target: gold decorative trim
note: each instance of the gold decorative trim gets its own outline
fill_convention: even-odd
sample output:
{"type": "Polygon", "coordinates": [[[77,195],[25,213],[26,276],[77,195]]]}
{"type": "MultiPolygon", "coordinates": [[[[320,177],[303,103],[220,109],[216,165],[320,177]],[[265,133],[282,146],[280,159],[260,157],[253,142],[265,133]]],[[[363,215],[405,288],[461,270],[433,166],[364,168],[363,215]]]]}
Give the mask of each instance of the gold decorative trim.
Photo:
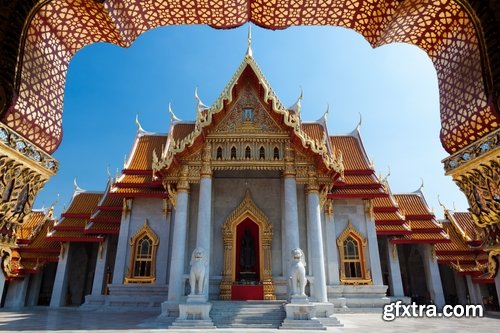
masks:
{"type": "Polygon", "coordinates": [[[213,116],[223,110],[225,106],[233,101],[233,89],[244,70],[248,66],[250,66],[258,78],[260,84],[264,91],[264,95],[263,100],[271,104],[273,110],[277,113],[283,116],[284,124],[293,130],[294,134],[300,139],[300,142],[305,149],[309,149],[315,153],[321,156],[324,163],[327,169],[343,175],[344,170],[342,154],[338,149],[329,150],[325,139],[319,141],[312,139],[302,130],[300,116],[297,114],[289,111],[280,101],[270,86],[254,59],[246,55],[236,72],[214,104],[203,113],[203,117],[198,116],[195,123],[194,130],[184,138],[176,142],[170,132],[169,135],[167,148],[160,158],[154,152],[152,166],[154,173],[169,168],[175,155],[182,152],[188,147],[192,146],[197,138],[202,132],[203,128],[209,126],[212,122],[213,116]]]}
{"type": "Polygon", "coordinates": [[[252,199],[249,190],[247,190],[244,199],[236,209],[231,213],[222,226],[222,232],[224,248],[224,264],[223,275],[220,287],[220,298],[224,300],[231,300],[231,288],[236,279],[236,231],[239,224],[247,218],[249,218],[257,224],[259,228],[259,264],[264,292],[264,300],[276,300],[275,290],[272,278],[272,270],[271,247],[273,233],[272,226],[267,217],[256,205],[252,199]]]}
{"type": "Polygon", "coordinates": [[[341,283],[346,284],[353,285],[368,284],[372,284],[372,280],[371,276],[370,271],[367,267],[365,259],[366,257],[366,251],[367,241],[354,227],[349,220],[347,226],[337,239],[337,244],[339,252],[340,262],[340,279],[341,283]],[[350,235],[358,244],[358,248],[361,268],[362,278],[350,278],[346,277],[344,269],[344,260],[345,256],[343,243],[350,235]]]}
{"type": "Polygon", "coordinates": [[[488,263],[487,265],[489,275],[495,278],[496,274],[499,274],[498,269],[498,267],[500,259],[500,248],[496,249],[493,249],[489,251],[488,258],[488,263]]]}
{"type": "Polygon", "coordinates": [[[159,238],[155,233],[150,227],[147,218],[144,224],[134,235],[130,240],[129,244],[130,248],[130,263],[127,275],[124,280],[124,283],[154,283],[156,278],[155,274],[156,272],[156,256],[157,248],[159,244],[159,238]],[[150,276],[134,276],[135,266],[137,259],[136,255],[137,249],[137,242],[145,236],[152,240],[151,265],[150,276]]]}

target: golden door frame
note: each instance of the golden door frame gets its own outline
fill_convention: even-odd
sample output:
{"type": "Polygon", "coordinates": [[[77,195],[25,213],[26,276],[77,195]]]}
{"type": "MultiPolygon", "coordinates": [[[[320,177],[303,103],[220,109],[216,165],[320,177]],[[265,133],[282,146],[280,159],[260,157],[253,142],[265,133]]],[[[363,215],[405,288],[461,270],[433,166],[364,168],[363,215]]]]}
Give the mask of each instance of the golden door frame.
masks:
{"type": "Polygon", "coordinates": [[[251,198],[249,190],[247,190],[245,197],[238,207],[231,213],[222,226],[222,232],[224,248],[224,266],[223,275],[220,287],[220,298],[224,300],[231,300],[232,292],[232,286],[236,279],[236,234],[237,226],[247,218],[248,218],[258,225],[259,231],[259,264],[264,295],[264,300],[276,300],[275,290],[272,277],[271,245],[273,233],[272,227],[267,217],[256,205],[251,198]]]}

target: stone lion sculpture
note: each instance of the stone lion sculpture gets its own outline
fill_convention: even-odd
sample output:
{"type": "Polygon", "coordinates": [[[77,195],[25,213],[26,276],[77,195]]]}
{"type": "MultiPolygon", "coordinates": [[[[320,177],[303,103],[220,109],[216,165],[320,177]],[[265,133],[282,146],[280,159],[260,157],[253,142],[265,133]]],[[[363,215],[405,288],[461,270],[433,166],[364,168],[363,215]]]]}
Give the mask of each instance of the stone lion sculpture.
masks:
{"type": "Polygon", "coordinates": [[[191,265],[189,281],[191,290],[189,295],[198,295],[203,294],[204,282],[205,282],[206,266],[207,262],[204,248],[197,247],[192,254],[190,265],[191,265]]]}
{"type": "Polygon", "coordinates": [[[291,251],[292,259],[291,263],[290,272],[291,288],[292,296],[306,296],[305,292],[305,288],[307,281],[305,274],[305,268],[306,264],[303,251],[299,247],[291,251]]]}

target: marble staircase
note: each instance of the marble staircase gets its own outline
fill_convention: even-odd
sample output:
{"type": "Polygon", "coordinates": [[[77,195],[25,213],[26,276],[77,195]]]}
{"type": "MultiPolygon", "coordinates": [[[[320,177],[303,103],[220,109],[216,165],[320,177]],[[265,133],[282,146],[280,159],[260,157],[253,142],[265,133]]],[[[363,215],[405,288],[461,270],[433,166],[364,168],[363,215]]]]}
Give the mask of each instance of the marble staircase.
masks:
{"type": "Polygon", "coordinates": [[[212,309],[210,315],[216,328],[257,328],[274,329],[278,328],[285,318],[285,312],[283,307],[284,301],[210,301],[212,304],[212,309]]]}

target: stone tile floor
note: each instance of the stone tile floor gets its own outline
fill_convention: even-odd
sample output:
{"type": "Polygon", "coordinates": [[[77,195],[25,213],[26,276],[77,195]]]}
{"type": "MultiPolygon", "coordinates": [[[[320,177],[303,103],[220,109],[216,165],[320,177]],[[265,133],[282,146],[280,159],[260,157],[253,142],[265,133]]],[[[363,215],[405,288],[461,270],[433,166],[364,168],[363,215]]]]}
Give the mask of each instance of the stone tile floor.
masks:
{"type": "MultiPolygon", "coordinates": [[[[161,321],[156,320],[156,313],[148,312],[85,311],[74,308],[66,308],[55,310],[39,307],[17,311],[0,310],[0,332],[48,332],[55,331],[59,333],[68,332],[127,332],[134,333],[163,331],[161,321]]],[[[472,332],[477,333],[500,332],[500,318],[496,317],[472,318],[441,318],[437,319],[425,318],[397,319],[391,322],[384,322],[379,313],[337,313],[337,317],[345,326],[341,328],[328,328],[328,332],[351,333],[357,333],[368,332],[373,333],[402,332],[409,333],[414,332],[438,333],[454,332],[452,333],[472,332]]],[[[216,330],[208,330],[204,332],[245,332],[260,333],[269,332],[282,333],[287,332],[282,330],[257,329],[249,330],[220,329],[216,330]]],[[[186,332],[198,332],[201,330],[182,330],[186,332]]],[[[172,329],[166,332],[174,332],[172,329]]]]}

